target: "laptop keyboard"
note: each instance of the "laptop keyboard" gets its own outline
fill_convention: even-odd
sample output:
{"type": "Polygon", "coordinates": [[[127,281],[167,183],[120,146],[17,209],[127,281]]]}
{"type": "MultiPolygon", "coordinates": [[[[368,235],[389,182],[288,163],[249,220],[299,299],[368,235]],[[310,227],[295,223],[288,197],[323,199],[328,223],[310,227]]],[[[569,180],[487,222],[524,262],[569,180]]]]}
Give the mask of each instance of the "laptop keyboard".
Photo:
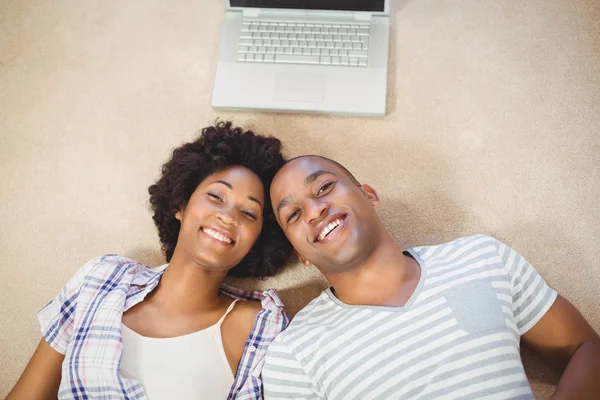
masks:
{"type": "Polygon", "coordinates": [[[366,23],[317,23],[274,21],[251,19],[253,20],[243,20],[237,58],[237,62],[270,63],[311,64],[322,65],[340,65],[360,67],[368,67],[368,56],[370,25],[366,23]]]}

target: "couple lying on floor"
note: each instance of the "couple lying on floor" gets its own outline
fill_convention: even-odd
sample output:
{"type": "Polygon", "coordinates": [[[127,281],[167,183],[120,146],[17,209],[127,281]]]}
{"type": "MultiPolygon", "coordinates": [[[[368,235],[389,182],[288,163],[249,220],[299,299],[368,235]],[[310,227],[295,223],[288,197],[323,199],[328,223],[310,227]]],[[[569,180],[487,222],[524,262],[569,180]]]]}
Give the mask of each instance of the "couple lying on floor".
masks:
{"type": "Polygon", "coordinates": [[[376,213],[379,197],[374,187],[361,183],[341,164],[321,156],[302,156],[285,161],[279,139],[257,135],[223,122],[203,130],[199,138],[174,150],[159,179],[149,189],[153,217],[168,264],[154,269],[118,255],[105,255],[88,261],[38,315],[43,338],[8,399],[330,399],[533,399],[520,356],[520,339],[563,371],[555,399],[583,399],[600,397],[600,339],[576,308],[550,288],[532,266],[513,249],[490,236],[476,235],[433,246],[399,248],[376,213]],[[314,264],[332,285],[289,321],[276,291],[252,292],[240,290],[223,283],[227,276],[264,278],[276,274],[294,252],[304,265],[314,264]]]}

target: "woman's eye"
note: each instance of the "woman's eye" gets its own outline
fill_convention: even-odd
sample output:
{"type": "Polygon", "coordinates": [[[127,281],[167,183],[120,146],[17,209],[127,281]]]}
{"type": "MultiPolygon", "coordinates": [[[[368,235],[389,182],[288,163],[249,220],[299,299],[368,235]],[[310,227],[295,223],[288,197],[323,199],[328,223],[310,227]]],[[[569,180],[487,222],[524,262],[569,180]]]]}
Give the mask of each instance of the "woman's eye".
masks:
{"type": "Polygon", "coordinates": [[[317,194],[318,195],[322,194],[325,191],[332,185],[333,185],[333,182],[329,182],[329,183],[324,184],[319,190],[317,194]]]}
{"type": "Polygon", "coordinates": [[[287,219],[287,223],[288,223],[299,214],[300,211],[298,210],[296,210],[290,214],[287,219]]]}
{"type": "Polygon", "coordinates": [[[254,220],[257,220],[257,218],[253,213],[244,211],[242,213],[254,220]]]}
{"type": "Polygon", "coordinates": [[[222,203],[223,202],[222,198],[217,195],[213,193],[208,193],[208,196],[222,203]]]}

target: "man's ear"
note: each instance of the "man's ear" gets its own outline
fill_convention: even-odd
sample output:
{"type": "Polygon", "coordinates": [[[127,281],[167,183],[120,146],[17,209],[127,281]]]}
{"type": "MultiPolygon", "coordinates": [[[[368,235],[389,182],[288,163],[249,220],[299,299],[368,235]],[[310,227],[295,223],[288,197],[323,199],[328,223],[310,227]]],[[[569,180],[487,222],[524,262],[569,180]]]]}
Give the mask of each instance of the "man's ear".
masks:
{"type": "Polygon", "coordinates": [[[369,185],[367,184],[362,184],[360,188],[368,199],[370,200],[373,206],[377,206],[380,204],[380,200],[376,190],[369,185]]]}
{"type": "Polygon", "coordinates": [[[298,258],[305,266],[309,266],[311,263],[311,262],[298,253],[295,249],[294,251],[295,253],[298,258]]]}

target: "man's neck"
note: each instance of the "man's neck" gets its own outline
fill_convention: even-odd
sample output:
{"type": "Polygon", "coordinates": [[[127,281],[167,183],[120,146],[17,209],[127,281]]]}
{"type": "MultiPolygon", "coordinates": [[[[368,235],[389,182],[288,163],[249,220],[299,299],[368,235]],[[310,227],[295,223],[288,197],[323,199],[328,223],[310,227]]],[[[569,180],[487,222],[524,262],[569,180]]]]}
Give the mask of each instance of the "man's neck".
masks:
{"type": "Polygon", "coordinates": [[[333,286],[336,297],[344,303],[352,305],[395,306],[404,306],[414,292],[420,280],[421,274],[421,269],[417,261],[404,253],[392,239],[389,233],[385,232],[380,244],[370,256],[356,268],[346,272],[325,275],[333,286]]]}
{"type": "Polygon", "coordinates": [[[221,306],[222,300],[219,295],[219,291],[227,272],[212,272],[207,270],[188,258],[176,253],[171,260],[162,277],[156,289],[150,294],[148,299],[157,306],[168,312],[179,313],[191,313],[214,309],[221,306]]]}

